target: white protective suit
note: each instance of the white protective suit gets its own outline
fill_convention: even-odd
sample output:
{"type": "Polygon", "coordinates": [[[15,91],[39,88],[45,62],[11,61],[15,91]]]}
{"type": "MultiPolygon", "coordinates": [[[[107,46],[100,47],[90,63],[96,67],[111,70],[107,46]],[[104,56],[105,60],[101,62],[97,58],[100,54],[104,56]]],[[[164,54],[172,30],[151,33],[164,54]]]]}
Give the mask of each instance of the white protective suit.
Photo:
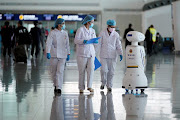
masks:
{"type": "Polygon", "coordinates": [[[47,53],[50,53],[51,55],[50,64],[51,62],[51,68],[52,76],[54,84],[55,87],[56,85],[56,89],[62,89],[63,82],[63,78],[64,68],[66,60],[68,54],[70,54],[69,39],[68,34],[67,32],[63,30],[59,31],[60,30],[56,29],[52,31],[51,31],[49,35],[48,34],[46,49],[47,53]]]}
{"type": "Polygon", "coordinates": [[[121,38],[117,32],[115,31],[114,31],[109,35],[107,28],[100,33],[99,37],[102,37],[99,39],[99,43],[94,47],[96,47],[96,51],[97,53],[100,49],[100,61],[102,65],[101,70],[101,81],[103,86],[107,85],[108,88],[112,88],[112,82],[114,74],[114,72],[116,65],[117,59],[117,55],[123,55],[123,52],[120,39],[121,38]]]}
{"type": "Polygon", "coordinates": [[[96,38],[95,30],[93,28],[89,28],[89,31],[84,25],[77,30],[74,42],[77,46],[76,47],[77,57],[77,61],[79,73],[79,88],[80,90],[84,90],[85,88],[85,71],[87,68],[87,86],[88,88],[92,88],[93,77],[94,73],[94,65],[95,53],[95,49],[93,44],[84,44],[83,41],[85,40],[89,40],[93,38],[96,38]]]}

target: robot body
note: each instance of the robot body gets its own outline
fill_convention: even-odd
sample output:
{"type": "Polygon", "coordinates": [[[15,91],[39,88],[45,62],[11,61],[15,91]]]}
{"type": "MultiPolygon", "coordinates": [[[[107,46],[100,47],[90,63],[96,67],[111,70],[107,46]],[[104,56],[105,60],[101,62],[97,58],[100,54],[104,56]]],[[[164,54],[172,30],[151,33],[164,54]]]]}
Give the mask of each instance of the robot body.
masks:
{"type": "Polygon", "coordinates": [[[123,84],[122,88],[126,88],[124,89],[129,90],[140,89],[144,91],[144,88],[147,88],[147,78],[144,72],[145,64],[145,51],[143,46],[139,46],[138,43],[138,42],[143,41],[145,37],[144,36],[142,33],[136,31],[132,31],[127,34],[127,38],[131,43],[132,41],[132,45],[127,46],[126,49],[126,72],[123,80],[123,84]]]}

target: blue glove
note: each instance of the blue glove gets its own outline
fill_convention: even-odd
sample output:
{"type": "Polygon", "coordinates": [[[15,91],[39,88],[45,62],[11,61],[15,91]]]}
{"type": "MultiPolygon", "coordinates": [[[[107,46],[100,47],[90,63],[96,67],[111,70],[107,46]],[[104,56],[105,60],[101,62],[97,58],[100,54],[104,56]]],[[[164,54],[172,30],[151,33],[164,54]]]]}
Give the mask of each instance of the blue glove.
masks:
{"type": "Polygon", "coordinates": [[[120,55],[120,61],[122,61],[123,57],[124,56],[120,55]]]}
{"type": "Polygon", "coordinates": [[[98,43],[98,39],[100,39],[100,37],[96,38],[93,38],[88,41],[89,40],[84,40],[83,43],[86,44],[98,43]]]}
{"type": "Polygon", "coordinates": [[[98,43],[98,40],[93,41],[89,41],[85,40],[82,42],[85,44],[89,44],[98,43]]]}
{"type": "Polygon", "coordinates": [[[47,59],[50,59],[51,57],[50,53],[47,53],[47,59]]]}
{"type": "Polygon", "coordinates": [[[83,43],[86,44],[87,44],[87,40],[84,40],[83,43]]]}
{"type": "Polygon", "coordinates": [[[67,57],[66,61],[69,61],[70,57],[70,55],[67,55],[67,57]]]}

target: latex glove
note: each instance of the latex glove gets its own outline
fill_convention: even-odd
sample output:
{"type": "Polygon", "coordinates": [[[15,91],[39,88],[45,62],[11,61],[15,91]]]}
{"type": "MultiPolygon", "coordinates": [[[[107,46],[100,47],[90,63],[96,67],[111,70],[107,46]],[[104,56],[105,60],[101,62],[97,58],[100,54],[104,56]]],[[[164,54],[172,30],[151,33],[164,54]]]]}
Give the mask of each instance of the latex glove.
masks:
{"type": "Polygon", "coordinates": [[[84,40],[83,43],[86,44],[98,43],[98,40],[101,38],[99,37],[97,38],[93,38],[89,40],[84,40]]]}
{"type": "Polygon", "coordinates": [[[50,59],[51,57],[50,53],[47,53],[47,59],[50,59]]]}
{"type": "Polygon", "coordinates": [[[98,40],[92,41],[84,40],[83,43],[85,44],[89,44],[98,43],[98,40]]]}
{"type": "Polygon", "coordinates": [[[87,44],[87,40],[84,40],[83,43],[86,44],[87,44]]]}
{"type": "Polygon", "coordinates": [[[70,55],[68,53],[66,60],[67,61],[69,61],[70,57],[70,55]]]}
{"type": "Polygon", "coordinates": [[[98,43],[98,40],[102,37],[96,37],[98,38],[93,38],[88,41],[92,41],[94,43],[98,43]]]}
{"type": "Polygon", "coordinates": [[[120,55],[120,61],[122,61],[123,57],[124,56],[120,55]]]}

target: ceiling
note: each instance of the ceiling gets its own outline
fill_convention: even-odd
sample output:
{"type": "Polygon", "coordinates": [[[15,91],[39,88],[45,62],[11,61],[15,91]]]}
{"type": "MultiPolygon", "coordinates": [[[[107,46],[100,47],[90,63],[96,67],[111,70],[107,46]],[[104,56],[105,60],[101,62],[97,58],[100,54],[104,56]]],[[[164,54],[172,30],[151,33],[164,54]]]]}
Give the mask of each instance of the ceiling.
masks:
{"type": "Polygon", "coordinates": [[[159,0],[30,0],[32,1],[26,0],[0,0],[0,10],[8,10],[29,10],[27,11],[35,10],[44,11],[42,10],[51,11],[60,11],[58,10],[65,11],[93,11],[112,10],[118,10],[116,9],[123,10],[127,10],[131,11],[136,10],[142,10],[143,6],[147,3],[157,1],[159,0]]]}

